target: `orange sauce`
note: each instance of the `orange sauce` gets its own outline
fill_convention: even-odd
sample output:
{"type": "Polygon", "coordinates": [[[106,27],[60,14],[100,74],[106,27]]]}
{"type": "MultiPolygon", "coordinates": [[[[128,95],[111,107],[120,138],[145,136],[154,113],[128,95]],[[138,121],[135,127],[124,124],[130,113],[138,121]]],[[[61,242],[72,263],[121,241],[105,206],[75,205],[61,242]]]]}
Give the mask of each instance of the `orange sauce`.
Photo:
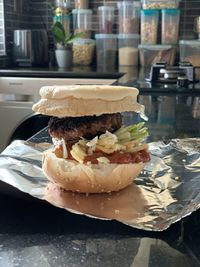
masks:
{"type": "MultiPolygon", "coordinates": [[[[98,164],[98,162],[97,158],[101,157],[105,157],[112,163],[122,164],[135,163],[143,162],[144,163],[149,161],[150,160],[150,156],[149,152],[145,150],[143,150],[133,153],[129,153],[117,151],[113,153],[109,154],[107,154],[101,151],[94,151],[92,155],[87,155],[84,159],[83,163],[91,162],[93,164],[98,164]]],[[[63,152],[62,146],[57,146],[56,148],[55,146],[54,153],[55,153],[57,157],[62,158],[63,152]]],[[[71,146],[67,146],[68,154],[68,158],[66,159],[74,160],[70,152],[71,148],[71,146]]]]}

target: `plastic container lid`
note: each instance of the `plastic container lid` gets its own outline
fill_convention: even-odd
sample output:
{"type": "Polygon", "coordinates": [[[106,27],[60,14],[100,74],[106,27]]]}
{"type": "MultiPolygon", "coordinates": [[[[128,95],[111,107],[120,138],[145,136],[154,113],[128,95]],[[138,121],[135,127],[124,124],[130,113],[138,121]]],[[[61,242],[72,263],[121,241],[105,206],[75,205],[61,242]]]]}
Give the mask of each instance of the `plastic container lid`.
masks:
{"type": "Polygon", "coordinates": [[[133,3],[134,7],[138,8],[142,8],[140,7],[142,6],[140,1],[134,1],[133,3]]]}
{"type": "Polygon", "coordinates": [[[73,41],[73,44],[78,45],[91,44],[95,44],[95,40],[91,39],[85,39],[79,38],[81,39],[77,39],[73,41]]]}
{"type": "Polygon", "coordinates": [[[140,48],[152,50],[162,50],[167,49],[165,50],[173,48],[175,46],[169,45],[139,45],[138,47],[140,50],[140,48]]]}
{"type": "Polygon", "coordinates": [[[130,1],[125,1],[121,2],[117,2],[117,7],[120,8],[126,6],[130,7],[129,6],[136,8],[141,8],[141,4],[138,0],[137,2],[135,1],[136,2],[130,1]]]}
{"type": "Polygon", "coordinates": [[[92,10],[90,9],[73,9],[72,12],[72,14],[78,14],[76,13],[83,14],[92,14],[92,10]]]}
{"type": "Polygon", "coordinates": [[[137,39],[135,40],[140,39],[140,35],[138,34],[122,34],[124,33],[118,35],[119,40],[120,39],[137,39]]]}
{"type": "MultiPolygon", "coordinates": [[[[170,1],[167,1],[171,3],[172,1],[172,3],[177,2],[179,3],[183,0],[168,0],[170,1]]],[[[152,0],[154,1],[151,0],[150,2],[165,2],[165,0],[152,0]]],[[[150,0],[141,0],[142,3],[145,3],[149,1],[150,0]]]]}
{"type": "Polygon", "coordinates": [[[118,35],[116,34],[96,34],[95,37],[97,39],[106,39],[110,38],[117,39],[118,37],[118,35]]]}
{"type": "Polygon", "coordinates": [[[181,40],[180,39],[179,44],[182,45],[196,46],[200,46],[200,40],[181,40]]]}
{"type": "Polygon", "coordinates": [[[150,16],[159,14],[159,10],[148,9],[145,9],[141,10],[141,14],[142,13],[145,15],[150,15],[150,16]]]}
{"type": "Polygon", "coordinates": [[[100,11],[115,11],[115,7],[109,6],[99,6],[98,9],[100,11]]]}
{"type": "Polygon", "coordinates": [[[175,15],[180,13],[180,9],[162,9],[162,13],[164,13],[170,15],[175,15]]]}

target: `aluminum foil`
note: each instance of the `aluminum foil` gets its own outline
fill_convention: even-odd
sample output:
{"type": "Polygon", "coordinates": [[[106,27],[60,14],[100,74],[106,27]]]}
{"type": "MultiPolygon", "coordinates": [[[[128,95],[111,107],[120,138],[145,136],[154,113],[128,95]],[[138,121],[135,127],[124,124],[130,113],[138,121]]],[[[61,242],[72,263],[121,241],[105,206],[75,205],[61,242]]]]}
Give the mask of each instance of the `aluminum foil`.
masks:
{"type": "Polygon", "coordinates": [[[178,221],[187,216],[200,207],[200,139],[195,138],[179,139],[170,140],[169,142],[153,142],[149,144],[151,156],[151,160],[146,166],[144,170],[132,185],[118,192],[106,194],[83,194],[67,192],[49,182],[42,172],[41,163],[42,152],[52,146],[48,142],[47,133],[43,131],[35,137],[26,142],[22,141],[14,141],[11,145],[6,148],[0,156],[0,180],[9,184],[37,198],[45,200],[58,207],[68,210],[69,212],[81,214],[94,218],[106,220],[116,220],[129,226],[145,230],[154,231],[162,231],[166,229],[173,223],[178,221]]]}

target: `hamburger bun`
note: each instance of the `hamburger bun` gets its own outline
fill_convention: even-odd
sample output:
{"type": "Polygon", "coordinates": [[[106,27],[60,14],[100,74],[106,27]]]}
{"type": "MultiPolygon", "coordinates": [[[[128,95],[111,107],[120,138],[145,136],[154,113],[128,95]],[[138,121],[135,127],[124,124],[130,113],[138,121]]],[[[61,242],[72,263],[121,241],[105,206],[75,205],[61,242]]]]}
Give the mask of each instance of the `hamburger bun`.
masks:
{"type": "Polygon", "coordinates": [[[33,111],[37,112],[41,114],[46,115],[60,117],[72,117],[89,116],[96,115],[107,114],[130,111],[141,112],[144,110],[143,106],[137,103],[138,89],[134,88],[118,86],[102,85],[104,86],[95,85],[91,86],[85,85],[75,85],[73,86],[46,86],[41,88],[40,91],[41,99],[37,103],[33,105],[33,111]]]}
{"type": "Polygon", "coordinates": [[[118,191],[126,187],[131,184],[136,177],[137,177],[144,167],[145,163],[119,164],[89,164],[91,165],[82,164],[74,160],[69,160],[57,157],[55,153],[51,149],[44,152],[43,155],[42,165],[44,173],[51,182],[56,183],[60,187],[68,191],[78,192],[83,193],[98,193],[107,192],[118,191]]]}

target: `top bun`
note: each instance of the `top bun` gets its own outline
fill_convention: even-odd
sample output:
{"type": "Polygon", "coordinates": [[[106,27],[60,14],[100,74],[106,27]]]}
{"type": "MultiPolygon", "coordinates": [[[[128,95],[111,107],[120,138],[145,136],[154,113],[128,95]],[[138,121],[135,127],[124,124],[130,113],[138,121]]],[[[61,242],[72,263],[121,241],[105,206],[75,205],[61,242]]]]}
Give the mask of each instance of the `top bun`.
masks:
{"type": "Polygon", "coordinates": [[[46,86],[41,88],[40,91],[41,98],[38,103],[33,105],[33,111],[46,115],[60,117],[71,117],[84,116],[99,115],[107,113],[112,113],[130,111],[141,112],[144,108],[137,102],[137,98],[139,91],[135,88],[118,86],[104,85],[76,85],[72,86],[46,86]]]}

